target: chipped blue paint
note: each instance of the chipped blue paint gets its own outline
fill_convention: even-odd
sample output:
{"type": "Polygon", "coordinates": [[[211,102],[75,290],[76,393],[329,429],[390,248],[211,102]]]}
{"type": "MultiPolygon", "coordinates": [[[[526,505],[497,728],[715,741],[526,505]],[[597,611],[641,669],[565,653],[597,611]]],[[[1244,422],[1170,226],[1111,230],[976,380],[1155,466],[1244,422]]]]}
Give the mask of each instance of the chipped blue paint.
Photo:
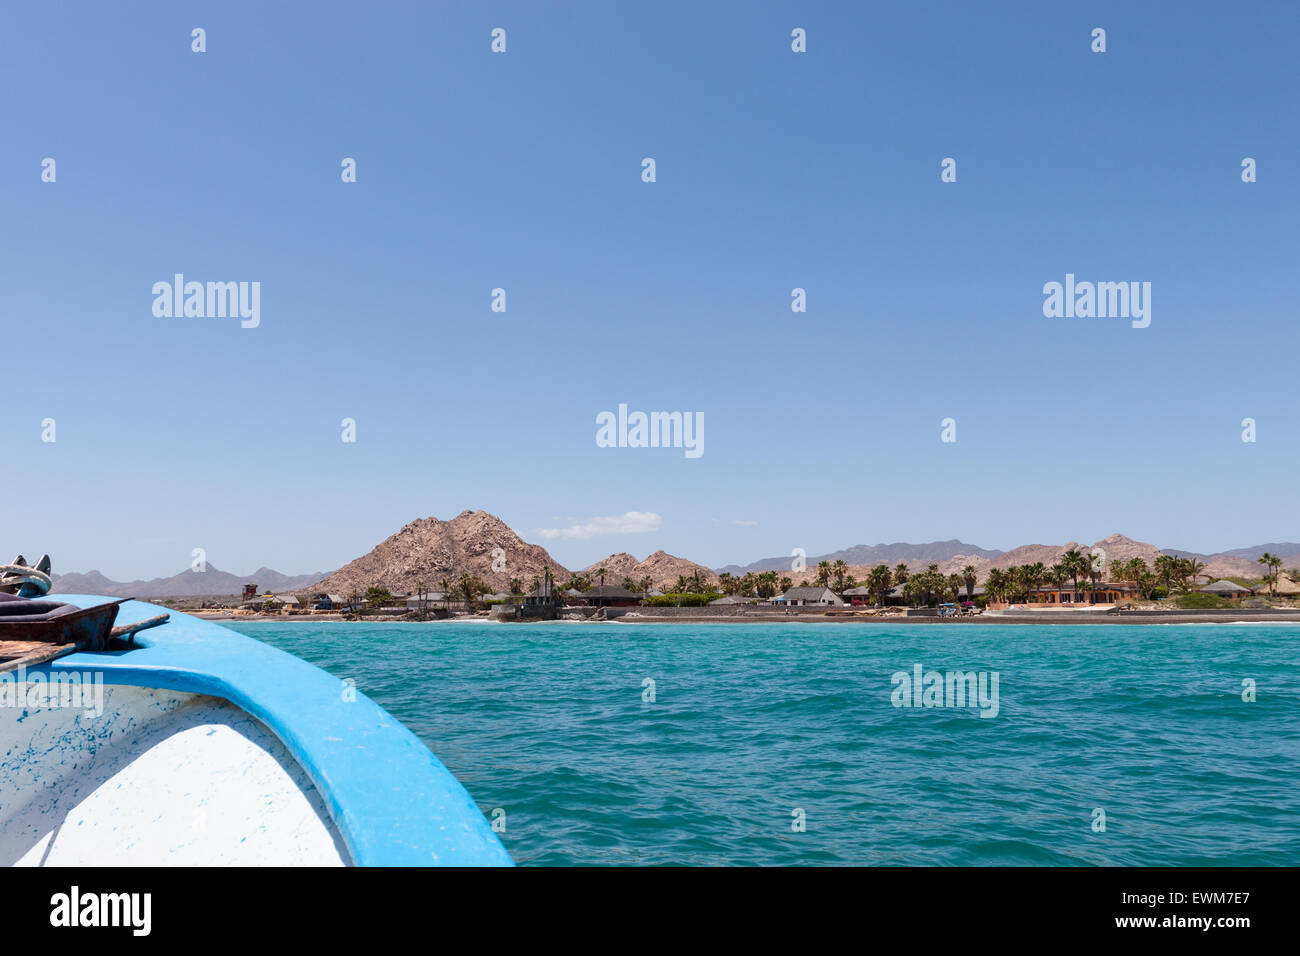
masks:
{"type": "MultiPolygon", "coordinates": [[[[343,682],[299,658],[215,624],[147,603],[132,600],[121,607],[119,625],[170,612],[171,622],[136,636],[137,649],[128,652],[76,653],[38,669],[104,674],[104,683],[156,688],[221,697],[257,718],[279,738],[317,787],[356,866],[513,865],[510,857],[463,786],[412,732],[361,692],[354,690],[355,700],[344,700],[343,682]]],[[[95,596],[58,595],[60,600],[86,607],[109,599],[95,596]]]]}

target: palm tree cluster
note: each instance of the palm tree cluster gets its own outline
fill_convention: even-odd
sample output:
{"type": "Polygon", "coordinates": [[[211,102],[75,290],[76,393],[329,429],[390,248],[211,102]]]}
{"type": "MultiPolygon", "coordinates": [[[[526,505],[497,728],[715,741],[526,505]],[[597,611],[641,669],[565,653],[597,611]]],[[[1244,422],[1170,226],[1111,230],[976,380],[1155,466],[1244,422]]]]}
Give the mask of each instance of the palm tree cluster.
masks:
{"type": "Polygon", "coordinates": [[[1262,578],[1262,582],[1270,587],[1270,595],[1275,597],[1277,593],[1277,585],[1280,579],[1279,570],[1284,562],[1281,558],[1269,552],[1265,552],[1256,562],[1267,567],[1267,572],[1262,578]]]}
{"type": "Polygon", "coordinates": [[[1143,598],[1152,598],[1157,587],[1163,587],[1166,593],[1177,591],[1187,592],[1196,590],[1204,573],[1205,564],[1195,558],[1162,554],[1157,557],[1150,568],[1141,557],[1135,557],[1125,562],[1115,562],[1111,568],[1111,579],[1132,585],[1143,598]]]}
{"type": "Polygon", "coordinates": [[[985,584],[985,593],[989,601],[1007,603],[1028,602],[1036,591],[1048,585],[1063,590],[1068,583],[1074,592],[1082,594],[1105,576],[1105,569],[1097,557],[1072,548],[1060,555],[1056,563],[1049,567],[1042,562],[991,569],[985,584]]]}
{"type": "Polygon", "coordinates": [[[715,592],[714,588],[706,582],[698,569],[693,572],[691,576],[679,575],[673,590],[677,593],[701,594],[715,592]]]}
{"type": "Polygon", "coordinates": [[[841,592],[846,589],[856,587],[857,583],[853,577],[848,574],[848,565],[841,558],[831,562],[825,560],[818,562],[815,583],[822,587],[828,587],[837,592],[841,592]]]}
{"type": "Polygon", "coordinates": [[[491,593],[491,588],[478,577],[465,573],[450,587],[447,593],[447,600],[459,600],[468,604],[476,601],[485,594],[491,593]]]}
{"type": "Polygon", "coordinates": [[[793,584],[792,579],[774,571],[748,572],[738,578],[727,572],[720,573],[718,586],[725,595],[736,595],[748,597],[770,598],[789,589],[793,584]]]}
{"type": "Polygon", "coordinates": [[[910,576],[902,584],[903,596],[909,603],[921,606],[928,606],[950,596],[952,579],[940,572],[938,564],[930,563],[925,571],[910,576]]]}

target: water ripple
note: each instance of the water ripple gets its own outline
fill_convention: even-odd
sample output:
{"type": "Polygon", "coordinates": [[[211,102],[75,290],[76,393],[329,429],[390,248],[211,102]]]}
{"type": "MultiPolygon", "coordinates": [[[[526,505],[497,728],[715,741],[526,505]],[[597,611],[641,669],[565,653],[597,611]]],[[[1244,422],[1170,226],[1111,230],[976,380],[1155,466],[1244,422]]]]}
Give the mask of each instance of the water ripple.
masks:
{"type": "Polygon", "coordinates": [[[1300,849],[1300,628],[1233,626],[922,627],[867,625],[492,625],[441,622],[428,624],[241,624],[235,629],[306,658],[357,685],[411,727],[465,784],[486,813],[499,806],[507,811],[506,845],[521,864],[744,865],[1298,865],[1300,849]],[[891,675],[920,663],[927,670],[998,671],[999,715],[983,720],[975,709],[894,707],[891,675]],[[1243,679],[1256,681],[1257,701],[1242,701],[1243,679]],[[654,680],[654,702],[643,700],[645,678],[654,680]],[[1095,812],[1105,811],[1105,832],[1093,830],[1095,812]]]}

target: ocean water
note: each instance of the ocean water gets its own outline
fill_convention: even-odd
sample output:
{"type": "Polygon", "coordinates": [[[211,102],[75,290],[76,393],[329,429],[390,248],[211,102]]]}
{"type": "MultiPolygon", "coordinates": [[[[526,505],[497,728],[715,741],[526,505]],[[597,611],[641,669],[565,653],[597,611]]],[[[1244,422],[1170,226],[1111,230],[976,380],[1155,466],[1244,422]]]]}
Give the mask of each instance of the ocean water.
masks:
{"type": "Polygon", "coordinates": [[[620,864],[1147,865],[1300,865],[1300,627],[1291,625],[1069,626],[786,624],[351,624],[241,623],[234,629],[310,660],[358,687],[406,723],[460,779],[485,813],[506,811],[505,845],[520,865],[620,864]],[[998,714],[981,718],[979,707],[896,707],[894,673],[923,670],[998,672],[998,714]],[[1242,699],[1245,679],[1255,681],[1255,702],[1242,699]],[[1105,832],[1094,831],[1098,809],[1105,812],[1105,832]]]}

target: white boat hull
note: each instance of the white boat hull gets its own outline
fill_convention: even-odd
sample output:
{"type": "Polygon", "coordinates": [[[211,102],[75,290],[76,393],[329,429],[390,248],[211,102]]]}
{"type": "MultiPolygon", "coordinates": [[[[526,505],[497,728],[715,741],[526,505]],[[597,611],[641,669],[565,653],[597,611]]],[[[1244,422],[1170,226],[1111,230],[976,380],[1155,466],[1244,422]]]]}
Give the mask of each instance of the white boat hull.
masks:
{"type": "MultiPolygon", "coordinates": [[[[317,789],[278,739],[261,722],[219,697],[109,684],[101,687],[103,713],[96,715],[95,693],[87,693],[80,706],[39,706],[27,709],[0,750],[0,863],[9,865],[232,866],[290,865],[341,866],[348,857],[317,789]]],[[[31,683],[12,685],[15,692],[26,695],[31,683]]]]}

